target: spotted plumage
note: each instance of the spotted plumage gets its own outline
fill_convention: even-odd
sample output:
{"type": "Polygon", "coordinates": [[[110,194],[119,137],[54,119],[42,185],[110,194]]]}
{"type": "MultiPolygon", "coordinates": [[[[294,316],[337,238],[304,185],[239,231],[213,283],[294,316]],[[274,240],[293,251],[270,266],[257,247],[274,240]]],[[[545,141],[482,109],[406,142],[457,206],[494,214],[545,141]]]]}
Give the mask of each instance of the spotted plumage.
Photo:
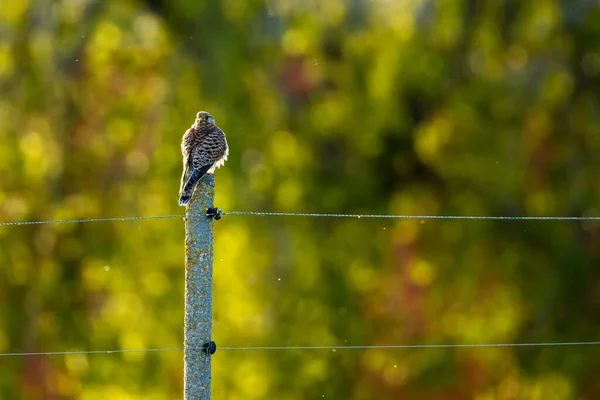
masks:
{"type": "Polygon", "coordinates": [[[214,173],[215,169],[223,165],[227,159],[229,150],[225,135],[223,131],[215,125],[215,120],[209,113],[202,111],[197,113],[195,122],[185,133],[183,137],[181,146],[183,157],[183,173],[181,179],[179,205],[186,205],[190,200],[197,184],[204,175],[214,173]]]}

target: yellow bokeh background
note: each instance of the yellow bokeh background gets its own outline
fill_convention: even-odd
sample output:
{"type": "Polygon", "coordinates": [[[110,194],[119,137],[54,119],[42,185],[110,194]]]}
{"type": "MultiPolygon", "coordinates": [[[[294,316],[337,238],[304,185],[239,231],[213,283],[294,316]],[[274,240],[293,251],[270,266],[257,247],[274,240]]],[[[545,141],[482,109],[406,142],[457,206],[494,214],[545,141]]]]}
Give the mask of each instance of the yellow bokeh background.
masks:
{"type": "MultiPolygon", "coordinates": [[[[230,159],[216,174],[216,205],[226,211],[256,211],[422,215],[599,215],[600,86],[599,9],[594,1],[330,0],[322,1],[62,0],[13,0],[0,3],[0,222],[183,214],[177,202],[181,166],[180,139],[198,111],[208,110],[228,136],[230,159]]],[[[600,308],[600,231],[598,222],[267,217],[227,215],[215,224],[213,337],[219,347],[286,346],[342,346],[565,342],[598,340],[597,319],[600,308]]],[[[0,226],[0,353],[180,348],[183,342],[184,282],[184,220],[175,219],[18,226],[0,226]]],[[[599,346],[502,347],[219,351],[213,356],[212,391],[215,399],[598,399],[599,346]]],[[[0,399],[180,399],[183,391],[183,352],[171,350],[158,352],[0,357],[0,399]]]]}

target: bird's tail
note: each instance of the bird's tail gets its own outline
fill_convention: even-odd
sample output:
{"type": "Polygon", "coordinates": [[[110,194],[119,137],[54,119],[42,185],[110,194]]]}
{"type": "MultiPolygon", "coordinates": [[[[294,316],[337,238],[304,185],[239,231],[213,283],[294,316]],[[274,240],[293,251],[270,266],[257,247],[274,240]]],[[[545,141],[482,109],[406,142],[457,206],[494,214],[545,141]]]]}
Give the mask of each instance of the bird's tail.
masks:
{"type": "Polygon", "coordinates": [[[180,194],[179,205],[182,206],[188,204],[194,192],[196,185],[200,180],[213,165],[208,165],[198,169],[193,169],[189,175],[188,179],[180,194]]]}

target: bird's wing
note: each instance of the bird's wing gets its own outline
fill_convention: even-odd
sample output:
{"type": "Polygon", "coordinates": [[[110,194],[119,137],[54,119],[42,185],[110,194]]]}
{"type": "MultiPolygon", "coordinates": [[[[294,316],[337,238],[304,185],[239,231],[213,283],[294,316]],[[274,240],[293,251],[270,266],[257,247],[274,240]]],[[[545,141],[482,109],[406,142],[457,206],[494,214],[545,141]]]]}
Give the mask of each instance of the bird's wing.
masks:
{"type": "Polygon", "coordinates": [[[190,155],[192,168],[197,169],[201,168],[207,165],[211,166],[221,159],[226,152],[227,146],[223,133],[215,130],[206,135],[199,140],[196,146],[193,146],[190,155]]]}
{"type": "Polygon", "coordinates": [[[184,157],[183,167],[183,171],[180,184],[180,193],[182,192],[184,185],[187,180],[188,175],[189,171],[189,157],[184,157]]]}
{"type": "Polygon", "coordinates": [[[197,142],[196,136],[197,138],[195,127],[190,127],[192,128],[187,129],[183,136],[181,145],[181,149],[184,161],[188,160],[192,149],[196,146],[197,142]]]}
{"type": "Polygon", "coordinates": [[[191,160],[190,165],[191,163],[191,168],[196,169],[200,169],[208,165],[210,169],[210,166],[215,162],[211,161],[210,152],[205,145],[200,145],[193,148],[190,155],[191,160]]]}
{"type": "Polygon", "coordinates": [[[195,144],[194,135],[195,131],[193,127],[187,129],[182,139],[181,148],[183,158],[183,171],[181,179],[180,188],[180,194],[188,178],[191,158],[191,154],[195,144]]]}
{"type": "Polygon", "coordinates": [[[207,146],[207,152],[212,162],[216,162],[220,161],[226,155],[227,151],[227,144],[225,134],[217,127],[215,127],[215,131],[211,132],[210,139],[210,145],[207,146]]]}

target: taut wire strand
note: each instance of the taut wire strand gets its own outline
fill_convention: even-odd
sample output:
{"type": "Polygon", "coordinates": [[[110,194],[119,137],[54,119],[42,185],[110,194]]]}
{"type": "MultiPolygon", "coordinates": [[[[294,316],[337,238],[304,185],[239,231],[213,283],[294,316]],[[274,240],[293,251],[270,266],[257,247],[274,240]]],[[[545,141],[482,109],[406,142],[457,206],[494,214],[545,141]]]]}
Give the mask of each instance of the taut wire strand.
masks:
{"type": "Polygon", "coordinates": [[[600,220],[600,216],[579,217],[575,216],[486,216],[468,215],[464,216],[458,215],[396,215],[374,214],[342,214],[320,213],[303,213],[269,212],[235,211],[225,212],[222,215],[240,215],[263,216],[298,217],[322,217],[345,218],[355,218],[359,219],[363,218],[386,219],[441,219],[464,220],[570,220],[574,221],[581,220],[600,220]]]}
{"type": "Polygon", "coordinates": [[[184,218],[184,215],[166,215],[162,216],[150,216],[128,217],[101,218],[83,219],[71,219],[59,220],[37,221],[28,221],[8,222],[4,222],[0,223],[0,227],[5,226],[33,225],[56,224],[81,223],[99,222],[114,221],[135,221],[139,220],[162,219],[184,218]]]}
{"type": "MultiPolygon", "coordinates": [[[[438,344],[404,345],[335,345],[313,346],[259,346],[237,347],[219,347],[218,351],[272,351],[295,350],[357,350],[380,349],[437,349],[460,348],[487,348],[510,347],[554,347],[577,346],[587,346],[600,345],[600,341],[590,341],[586,342],[557,342],[525,343],[486,343],[464,344],[438,344]]],[[[0,353],[0,357],[30,356],[51,355],[79,355],[134,353],[144,353],[170,351],[183,351],[183,348],[177,347],[172,347],[168,348],[134,349],[99,350],[83,351],[61,351],[0,353]]]]}
{"type": "MultiPolygon", "coordinates": [[[[375,214],[342,214],[320,213],[263,212],[243,211],[231,211],[229,212],[223,212],[223,216],[239,216],[243,215],[250,216],[275,217],[313,217],[371,219],[418,219],[423,220],[427,219],[444,220],[498,220],[557,221],[600,221],[600,216],[514,216],[454,215],[397,215],[375,214]]],[[[34,221],[1,222],[0,227],[8,226],[31,225],[56,224],[101,222],[112,221],[133,221],[157,219],[165,219],[184,218],[186,215],[164,215],[159,216],[120,217],[110,218],[75,219],[34,221]]]]}
{"type": "Polygon", "coordinates": [[[340,350],[393,349],[435,349],[458,348],[482,348],[505,347],[547,347],[595,345],[600,345],[600,341],[595,342],[557,342],[535,343],[493,343],[459,344],[433,344],[411,345],[367,345],[313,346],[268,346],[246,347],[220,347],[219,350],[234,351],[247,351],[266,350],[270,351],[285,350],[340,350]]]}

